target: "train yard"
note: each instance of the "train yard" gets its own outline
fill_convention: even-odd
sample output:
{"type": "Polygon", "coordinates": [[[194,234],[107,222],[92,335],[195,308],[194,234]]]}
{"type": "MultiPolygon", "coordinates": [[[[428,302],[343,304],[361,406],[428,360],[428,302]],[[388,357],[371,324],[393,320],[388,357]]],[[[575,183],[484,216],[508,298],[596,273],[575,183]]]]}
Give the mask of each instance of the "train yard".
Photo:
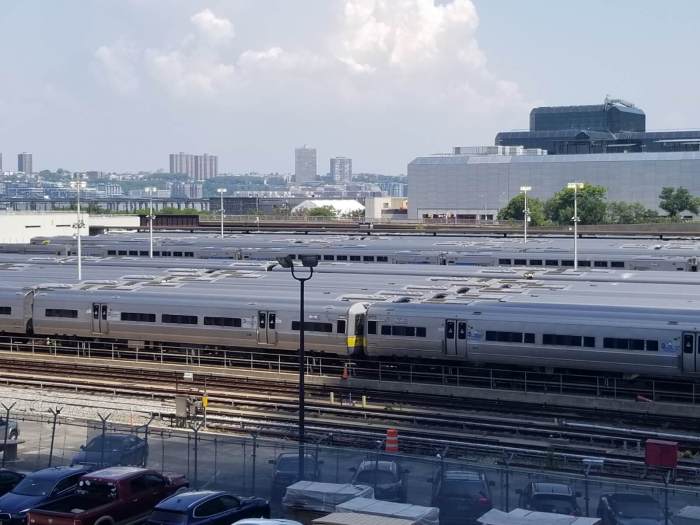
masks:
{"type": "Polygon", "coordinates": [[[525,248],[519,241],[486,239],[316,238],[270,236],[260,239],[242,236],[218,242],[209,237],[163,236],[152,259],[142,237],[128,239],[105,236],[84,242],[83,279],[76,279],[74,246],[60,239],[38,242],[11,253],[0,253],[0,388],[40,390],[61,399],[63,395],[130,400],[136,412],[154,420],[152,430],[182,431],[177,398],[206,399],[206,429],[213,434],[273,440],[289,445],[297,438],[298,400],[298,286],[275,260],[278,255],[319,255],[320,263],[306,289],[305,315],[306,441],[309,446],[372,451],[384,443],[387,427],[399,431],[402,454],[450,461],[566,476],[588,476],[588,465],[606,465],[597,475],[611,482],[664,484],[695,492],[700,485],[700,305],[700,279],[695,258],[700,249],[694,240],[663,242],[594,239],[580,251],[579,268],[573,270],[564,241],[541,237],[525,248]],[[676,442],[681,456],[669,479],[666,470],[648,467],[644,446],[650,439],[676,442]]]}

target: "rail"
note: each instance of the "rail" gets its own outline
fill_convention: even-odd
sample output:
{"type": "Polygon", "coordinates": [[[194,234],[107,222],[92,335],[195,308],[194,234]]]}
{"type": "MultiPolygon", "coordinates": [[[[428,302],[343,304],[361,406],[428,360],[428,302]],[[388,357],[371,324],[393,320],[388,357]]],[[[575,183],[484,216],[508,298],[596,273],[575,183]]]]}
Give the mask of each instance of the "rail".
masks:
{"type": "MultiPolygon", "coordinates": [[[[396,382],[414,385],[432,384],[447,387],[463,387],[495,391],[571,395],[618,400],[634,400],[640,402],[662,402],[695,405],[700,402],[700,387],[696,382],[676,379],[624,378],[613,376],[562,372],[554,373],[517,369],[468,366],[426,361],[406,362],[395,360],[358,359],[312,355],[306,357],[306,375],[324,378],[356,378],[372,380],[382,383],[396,382]]],[[[189,367],[205,369],[209,374],[212,368],[239,369],[279,374],[296,372],[298,368],[296,353],[271,353],[244,349],[196,348],[173,345],[159,345],[154,348],[130,348],[125,344],[83,341],[50,338],[0,337],[0,349],[17,352],[155,363],[183,364],[189,367]]]]}

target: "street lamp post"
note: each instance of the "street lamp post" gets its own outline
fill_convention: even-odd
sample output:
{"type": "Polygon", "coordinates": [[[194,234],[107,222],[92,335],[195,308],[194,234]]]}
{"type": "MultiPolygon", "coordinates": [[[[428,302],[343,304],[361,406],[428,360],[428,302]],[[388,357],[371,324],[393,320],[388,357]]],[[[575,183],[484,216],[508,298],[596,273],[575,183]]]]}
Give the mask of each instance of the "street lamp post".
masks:
{"type": "Polygon", "coordinates": [[[155,217],[153,211],[153,195],[158,189],[154,187],[148,187],[144,189],[149,194],[149,213],[148,217],[149,221],[149,257],[153,259],[153,222],[155,217]]]}
{"type": "Polygon", "coordinates": [[[577,192],[584,187],[584,183],[578,182],[572,182],[567,184],[567,189],[574,189],[574,215],[572,219],[574,223],[574,270],[578,270],[578,242],[577,225],[580,219],[579,220],[577,209],[577,192]]]}
{"type": "Polygon", "coordinates": [[[305,420],[304,422],[305,410],[305,388],[304,384],[305,374],[305,356],[304,337],[305,327],[304,298],[304,283],[313,277],[314,269],[318,264],[319,257],[315,255],[301,256],[302,267],[309,268],[309,273],[304,277],[300,277],[295,272],[293,259],[289,256],[277,258],[278,263],[284,268],[290,268],[292,277],[300,283],[300,305],[299,328],[299,360],[298,364],[299,372],[299,408],[298,425],[299,443],[298,476],[300,482],[304,477],[304,458],[305,460],[304,446],[305,420]]]}
{"type": "Polygon", "coordinates": [[[527,204],[527,192],[533,189],[529,186],[521,186],[520,189],[524,196],[524,207],[523,211],[524,215],[524,243],[527,243],[527,230],[529,219],[529,210],[527,204]]]}
{"type": "Polygon", "coordinates": [[[226,188],[218,188],[217,191],[220,195],[220,217],[221,221],[220,226],[220,233],[222,240],[224,237],[224,200],[223,202],[224,197],[224,193],[228,192],[226,188]]]}
{"type": "Polygon", "coordinates": [[[77,232],[77,244],[78,258],[77,262],[78,270],[78,280],[82,281],[82,255],[81,234],[81,230],[84,226],[84,223],[82,219],[80,198],[81,190],[82,188],[86,187],[86,181],[83,180],[83,173],[76,173],[74,176],[74,180],[70,182],[71,188],[77,189],[77,207],[76,205],[77,218],[76,222],[73,226],[77,232]]]}

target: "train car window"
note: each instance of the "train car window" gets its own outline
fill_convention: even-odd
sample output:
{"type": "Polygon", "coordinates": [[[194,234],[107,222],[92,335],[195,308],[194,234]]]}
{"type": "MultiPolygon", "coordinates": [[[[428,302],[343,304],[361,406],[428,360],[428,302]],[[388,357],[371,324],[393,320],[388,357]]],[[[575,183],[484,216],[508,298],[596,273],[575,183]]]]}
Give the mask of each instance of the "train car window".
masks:
{"type": "Polygon", "coordinates": [[[272,330],[276,330],[276,314],[272,312],[268,312],[268,328],[272,330]]]}
{"type": "Polygon", "coordinates": [[[157,257],[161,255],[160,252],[161,251],[154,251],[153,253],[154,257],[157,257]]]}
{"type": "Polygon", "coordinates": [[[161,319],[163,323],[176,324],[198,324],[198,317],[196,316],[176,314],[162,314],[161,319]]]}
{"type": "Polygon", "coordinates": [[[8,306],[0,306],[0,315],[11,315],[12,311],[12,308],[8,306]]]}
{"type": "Polygon", "coordinates": [[[115,250],[108,250],[107,254],[112,256],[117,255],[117,251],[115,250]]]}
{"type": "Polygon", "coordinates": [[[340,318],[337,322],[337,327],[336,329],[337,333],[344,334],[346,333],[346,321],[340,318]]]}
{"type": "Polygon", "coordinates": [[[194,252],[184,252],[184,256],[187,257],[194,257],[194,252]]]}
{"type": "Polygon", "coordinates": [[[382,325],[381,328],[381,335],[391,335],[391,326],[389,325],[382,325]]]}
{"type": "Polygon", "coordinates": [[[505,259],[499,259],[498,262],[499,265],[510,265],[511,263],[511,259],[507,259],[503,258],[505,259]]]}
{"type": "Polygon", "coordinates": [[[454,339],[455,335],[455,329],[454,322],[452,321],[447,321],[446,324],[446,338],[449,339],[454,339]]]}
{"type": "Polygon", "coordinates": [[[93,319],[99,319],[100,309],[100,308],[99,304],[94,304],[93,307],[93,319]]]}
{"type": "Polygon", "coordinates": [[[162,254],[165,258],[166,255],[168,257],[172,255],[172,252],[168,251],[163,251],[162,254]]]}
{"type": "Polygon", "coordinates": [[[259,315],[259,328],[263,329],[266,328],[266,313],[264,312],[260,312],[259,315]]]}
{"type": "Polygon", "coordinates": [[[377,322],[375,321],[368,321],[367,324],[367,330],[368,334],[372,335],[376,335],[377,331],[377,322]]]}
{"type": "Polygon", "coordinates": [[[630,339],[629,342],[629,348],[632,350],[644,350],[645,344],[644,345],[644,340],[634,339],[630,339]]]}
{"type": "Polygon", "coordinates": [[[485,337],[486,341],[505,342],[513,342],[522,343],[523,339],[523,334],[519,332],[492,331],[486,331],[485,337]]]}
{"type": "Polygon", "coordinates": [[[649,351],[658,351],[658,341],[656,340],[646,340],[646,350],[649,351]]]}
{"type": "Polygon", "coordinates": [[[514,265],[526,265],[526,260],[524,259],[514,259],[514,265]]]}
{"type": "Polygon", "coordinates": [[[205,316],[203,320],[203,325],[214,326],[237,327],[241,327],[241,318],[219,317],[207,317],[205,316]]]}
{"type": "Polygon", "coordinates": [[[149,252],[147,251],[139,251],[139,256],[148,256],[149,254],[149,252]]]}
{"type": "Polygon", "coordinates": [[[591,265],[591,261],[583,260],[579,260],[578,265],[582,267],[590,267],[591,265]]]}
{"type": "Polygon", "coordinates": [[[683,353],[684,353],[688,354],[693,353],[694,347],[694,336],[691,334],[686,334],[684,335],[683,336],[683,353]]]}
{"type": "Polygon", "coordinates": [[[344,255],[338,255],[336,258],[337,261],[346,261],[348,260],[348,256],[344,255]]]}
{"type": "Polygon", "coordinates": [[[121,321],[146,322],[156,322],[156,315],[151,313],[143,313],[125,312],[121,312],[120,317],[121,321]]]}
{"type": "Polygon", "coordinates": [[[183,256],[183,252],[181,251],[175,251],[174,253],[173,251],[173,256],[176,257],[181,257],[183,256]]]}
{"type": "Polygon", "coordinates": [[[545,266],[558,266],[558,260],[545,260],[545,266]]]}
{"type": "Polygon", "coordinates": [[[374,256],[364,256],[363,258],[364,262],[374,262],[375,258],[374,256]]]}
{"type": "Polygon", "coordinates": [[[118,255],[122,256],[127,255],[127,251],[125,250],[119,250],[118,253],[118,255]]]}
{"type": "Polygon", "coordinates": [[[583,341],[583,346],[591,348],[595,347],[595,337],[588,336],[584,336],[583,341]]]}
{"type": "Polygon", "coordinates": [[[535,334],[533,333],[525,333],[524,336],[524,341],[525,343],[534,344],[535,342],[535,334]]]}
{"type": "Polygon", "coordinates": [[[572,267],[574,266],[574,261],[572,260],[562,260],[561,262],[561,266],[572,267]]]}
{"type": "Polygon", "coordinates": [[[530,260],[529,261],[529,265],[534,266],[542,266],[542,260],[538,259],[532,259],[530,260]]]}
{"type": "Polygon", "coordinates": [[[326,254],[327,255],[323,255],[323,260],[326,261],[333,261],[335,256],[326,254]]]}
{"type": "Polygon", "coordinates": [[[45,316],[48,317],[78,318],[78,311],[70,309],[63,309],[47,308],[45,311],[45,316]]]}
{"type": "Polygon", "coordinates": [[[582,346],[582,336],[567,335],[561,334],[543,334],[543,344],[546,345],[569,346],[582,346]]]}
{"type": "Polygon", "coordinates": [[[134,250],[130,250],[128,253],[129,256],[138,256],[138,251],[134,250]]]}
{"type": "Polygon", "coordinates": [[[610,267],[615,268],[624,268],[624,265],[625,267],[624,261],[611,261],[610,263],[610,267]]]}
{"type": "Polygon", "coordinates": [[[352,255],[350,257],[350,261],[361,261],[361,257],[360,256],[352,255]]]}
{"type": "Polygon", "coordinates": [[[108,309],[107,305],[102,305],[101,308],[101,316],[102,320],[107,320],[107,315],[108,309]]]}
{"type": "MultiPolygon", "coordinates": [[[[326,333],[333,333],[333,324],[331,323],[316,322],[306,321],[304,324],[304,330],[307,331],[326,333]]],[[[292,321],[292,330],[299,331],[300,327],[299,321],[292,321]]]]}
{"type": "Polygon", "coordinates": [[[606,261],[594,261],[594,267],[599,268],[607,268],[608,266],[608,262],[606,261]]]}
{"type": "MultiPolygon", "coordinates": [[[[426,337],[427,331],[425,327],[416,327],[416,337],[426,337]]],[[[465,338],[466,336],[466,329],[465,331],[465,338]]],[[[463,337],[460,337],[460,339],[463,339],[463,337]]]]}
{"type": "Polygon", "coordinates": [[[415,337],[415,327],[407,326],[392,326],[392,331],[391,336],[400,336],[415,337]]]}
{"type": "Polygon", "coordinates": [[[388,257],[386,256],[377,256],[376,259],[377,262],[388,262],[388,257]]]}

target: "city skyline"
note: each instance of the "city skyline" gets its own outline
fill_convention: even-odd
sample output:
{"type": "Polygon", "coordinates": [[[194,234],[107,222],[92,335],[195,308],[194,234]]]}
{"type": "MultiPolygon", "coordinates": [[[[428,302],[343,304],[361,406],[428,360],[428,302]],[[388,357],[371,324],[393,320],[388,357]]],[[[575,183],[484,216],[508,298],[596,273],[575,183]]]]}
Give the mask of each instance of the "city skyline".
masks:
{"type": "Polygon", "coordinates": [[[687,0],[676,0],[668,11],[653,2],[592,0],[583,11],[565,3],[468,0],[397,0],[380,3],[356,0],[306,0],[303,10],[279,0],[232,3],[221,0],[129,2],[113,6],[7,0],[0,26],[9,41],[23,41],[21,57],[8,46],[0,50],[0,61],[25,80],[0,87],[0,150],[7,152],[30,150],[40,159],[33,170],[64,168],[76,170],[139,171],[168,170],[162,159],[171,151],[217,151],[221,172],[294,172],[288,152],[301,142],[313,143],[324,162],[340,150],[355,160],[355,172],[402,174],[413,157],[443,151],[449,144],[492,144],[496,131],[527,127],[527,111],[533,106],[599,102],[607,94],[628,98],[655,116],[648,129],[688,128],[700,121],[694,90],[699,74],[674,50],[692,48],[700,4],[687,0]],[[631,50],[623,62],[613,59],[622,39],[631,50]],[[25,40],[22,31],[29,23],[42,28],[42,33],[25,40]],[[585,38],[589,50],[579,53],[578,42],[585,38]],[[169,24],[162,24],[162,11],[168,8],[169,24]],[[670,102],[668,79],[675,78],[670,102]],[[77,31],[89,21],[89,31],[77,31]],[[576,16],[576,24],[562,23],[576,16]],[[594,26],[596,39],[587,35],[594,26]]]}

